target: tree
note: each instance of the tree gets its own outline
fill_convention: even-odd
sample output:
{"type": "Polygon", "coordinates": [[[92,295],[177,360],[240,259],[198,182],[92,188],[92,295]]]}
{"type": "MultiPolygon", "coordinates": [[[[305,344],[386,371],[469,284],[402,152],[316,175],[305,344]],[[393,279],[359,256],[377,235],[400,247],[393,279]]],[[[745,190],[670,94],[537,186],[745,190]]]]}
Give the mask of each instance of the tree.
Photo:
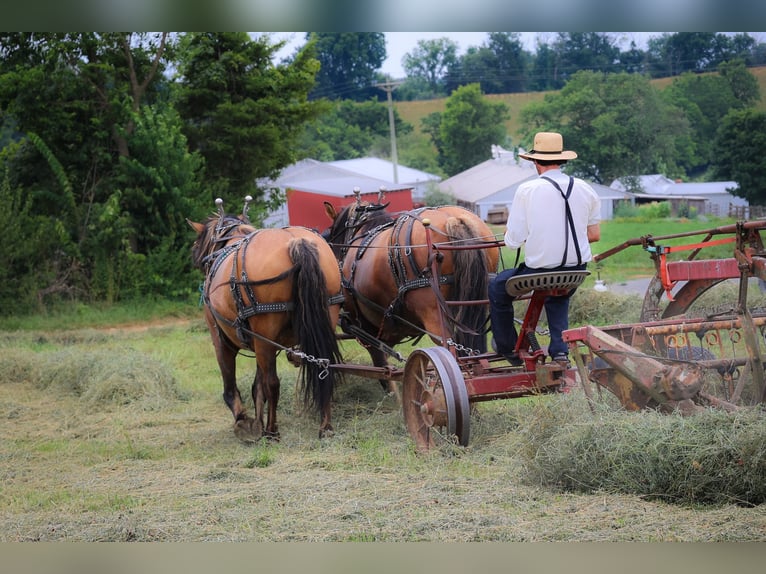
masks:
{"type": "Polygon", "coordinates": [[[733,109],[740,109],[752,105],[760,96],[756,78],[739,61],[721,64],[721,74],[696,74],[687,72],[676,78],[662,93],[664,98],[684,111],[693,131],[694,153],[687,157],[681,162],[689,176],[702,173],[710,166],[712,159],[712,146],[722,119],[733,109]]]}
{"type": "Polygon", "coordinates": [[[582,32],[566,33],[560,32],[557,39],[554,43],[554,48],[558,53],[562,80],[566,79],[576,72],[583,70],[588,70],[604,72],[615,72],[619,59],[620,50],[615,43],[615,39],[608,34],[596,32],[582,32]]]}
{"type": "MultiPolygon", "coordinates": [[[[306,126],[299,145],[299,154],[303,157],[309,157],[323,161],[329,161],[362,157],[370,153],[374,145],[381,140],[385,141],[385,147],[390,148],[390,130],[387,106],[383,103],[372,100],[360,103],[349,100],[333,101],[330,109],[306,126]]],[[[401,120],[395,108],[394,111],[396,136],[402,136],[412,131],[413,126],[401,120]]]]}
{"type": "Polygon", "coordinates": [[[615,178],[633,174],[662,173],[673,176],[679,173],[678,161],[689,153],[692,146],[688,124],[681,111],[665,102],[646,77],[628,73],[610,74],[582,71],[575,74],[561,91],[546,95],[542,102],[530,104],[522,110],[521,123],[528,141],[536,131],[557,131],[562,133],[567,148],[576,150],[579,158],[568,162],[567,171],[607,185],[615,178]]]}
{"type": "Polygon", "coordinates": [[[724,117],[718,130],[713,150],[714,172],[717,177],[738,182],[739,187],[733,193],[748,200],[751,204],[766,205],[766,147],[766,113],[752,108],[733,110],[724,117]]]}
{"type": "Polygon", "coordinates": [[[673,34],[665,33],[658,37],[651,38],[648,43],[647,54],[650,67],[650,72],[653,77],[664,77],[680,75],[686,72],[702,72],[715,70],[721,63],[732,60],[741,59],[752,65],[757,65],[760,60],[759,49],[762,45],[757,44],[754,38],[745,33],[731,35],[709,32],[678,32],[673,34]]]}
{"type": "Polygon", "coordinates": [[[434,39],[422,39],[417,42],[416,48],[409,52],[403,57],[402,63],[408,77],[419,78],[426,82],[433,94],[445,94],[446,86],[445,82],[448,71],[455,68],[458,62],[457,53],[458,46],[456,42],[446,37],[434,39]]]}
{"type": "Polygon", "coordinates": [[[531,76],[529,84],[529,88],[534,91],[546,91],[560,88],[565,83],[559,78],[558,69],[558,57],[556,53],[547,43],[539,43],[533,61],[531,76]]]}
{"type": "Polygon", "coordinates": [[[458,87],[470,83],[480,83],[482,93],[491,94],[511,93],[525,91],[527,76],[526,72],[528,56],[523,49],[519,33],[491,32],[488,42],[480,47],[469,47],[465,54],[461,57],[455,67],[450,69],[446,81],[447,90],[452,91],[458,87]]]}
{"type": "Polygon", "coordinates": [[[316,76],[316,84],[311,93],[311,98],[344,99],[363,101],[379,97],[379,91],[374,86],[377,80],[376,73],[381,67],[386,58],[386,50],[385,35],[380,32],[366,32],[322,33],[312,32],[307,35],[307,41],[313,42],[320,68],[316,76]]]}
{"type": "Polygon", "coordinates": [[[239,201],[249,194],[259,203],[264,195],[256,186],[257,178],[272,178],[297,159],[297,143],[306,123],[317,117],[326,107],[323,103],[307,101],[320,65],[314,54],[313,43],[309,43],[287,64],[274,66],[271,61],[281,44],[271,44],[268,38],[251,39],[246,33],[192,33],[183,38],[183,58],[179,65],[179,78],[177,108],[185,124],[184,131],[192,150],[198,151],[205,159],[205,179],[211,195],[239,201]]]}
{"type": "Polygon", "coordinates": [[[193,290],[185,218],[203,215],[200,180],[201,159],[188,151],[177,113],[171,108],[171,83],[164,73],[174,52],[174,40],[169,34],[82,34],[4,34],[0,64],[0,107],[5,125],[14,129],[1,157],[6,196],[26,198],[23,204],[13,200],[19,218],[32,220],[45,234],[29,233],[30,244],[36,248],[35,268],[25,270],[17,261],[11,263],[19,274],[18,286],[32,280],[40,302],[51,302],[64,297],[96,298],[105,301],[152,295],[189,295],[193,290]]]}
{"type": "Polygon", "coordinates": [[[504,143],[506,135],[504,123],[509,118],[509,110],[503,102],[491,102],[482,95],[479,84],[474,83],[459,88],[447,99],[444,113],[431,114],[424,123],[424,130],[430,133],[439,155],[439,163],[449,177],[490,158],[491,144],[504,143]]]}

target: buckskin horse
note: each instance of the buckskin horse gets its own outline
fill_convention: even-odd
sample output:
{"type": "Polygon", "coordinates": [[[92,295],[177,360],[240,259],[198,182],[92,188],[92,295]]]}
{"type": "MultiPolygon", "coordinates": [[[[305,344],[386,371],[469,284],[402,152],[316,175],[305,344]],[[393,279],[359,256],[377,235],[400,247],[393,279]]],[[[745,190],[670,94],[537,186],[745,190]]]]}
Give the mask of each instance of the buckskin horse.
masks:
{"type": "Polygon", "coordinates": [[[332,435],[331,404],[338,373],[327,366],[341,362],[335,331],[343,298],[337,260],[327,243],[315,232],[303,227],[287,227],[279,229],[255,229],[247,218],[248,195],[241,216],[224,214],[221,199],[215,200],[219,211],[204,223],[188,222],[197,234],[192,250],[192,263],[206,274],[202,290],[205,318],[212,340],[224,387],[223,398],[233,415],[235,435],[243,441],[257,441],[263,436],[278,440],[277,409],[281,384],[277,372],[277,354],[286,349],[288,358],[295,363],[300,360],[297,393],[302,391],[304,405],[315,409],[320,415],[319,438],[332,435]],[[256,360],[256,372],[251,391],[255,407],[255,418],[248,416],[237,386],[236,373],[236,357],[241,350],[252,350],[256,360]],[[264,406],[268,408],[264,425],[264,406]]]}
{"type": "MultiPolygon", "coordinates": [[[[332,248],[341,265],[343,288],[346,298],[341,324],[343,330],[357,337],[367,349],[375,366],[386,367],[388,354],[400,358],[392,348],[406,340],[416,340],[426,334],[437,344],[454,344],[458,354],[486,352],[488,314],[487,289],[489,274],[497,271],[500,249],[490,228],[475,214],[456,205],[392,213],[386,211],[387,204],[362,202],[357,194],[357,201],[337,211],[330,202],[325,202],[325,210],[332,223],[322,234],[332,248]],[[426,221],[430,230],[430,242],[427,236],[426,221]],[[451,306],[450,301],[462,303],[451,306]]],[[[381,380],[382,385],[395,393],[395,387],[381,380]]]]}

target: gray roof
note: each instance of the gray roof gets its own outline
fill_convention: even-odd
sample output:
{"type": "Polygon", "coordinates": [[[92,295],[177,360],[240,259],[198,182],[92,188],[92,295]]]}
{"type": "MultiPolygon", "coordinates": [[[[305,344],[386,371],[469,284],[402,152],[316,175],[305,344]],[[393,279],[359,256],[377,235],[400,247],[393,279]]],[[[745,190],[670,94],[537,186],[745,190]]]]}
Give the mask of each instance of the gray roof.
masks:
{"type": "Polygon", "coordinates": [[[715,194],[731,194],[729,190],[738,188],[738,184],[734,181],[721,181],[717,182],[701,182],[675,183],[667,186],[661,190],[654,191],[657,193],[679,195],[684,195],[707,196],[715,194]]]}
{"type": "MultiPolygon", "coordinates": [[[[738,188],[738,184],[734,181],[698,182],[685,182],[675,181],[660,174],[653,174],[649,175],[643,175],[638,177],[638,182],[643,192],[652,195],[671,195],[706,196],[718,194],[730,194],[729,190],[738,188]]],[[[625,186],[620,179],[613,181],[610,188],[624,190],[625,186]]]]}
{"type": "MultiPolygon", "coordinates": [[[[340,168],[344,170],[379,179],[393,181],[393,162],[379,158],[369,157],[361,158],[328,162],[331,165],[340,168]]],[[[429,181],[440,181],[441,177],[437,175],[408,167],[397,163],[396,167],[398,183],[413,185],[429,181]]]]}
{"type": "MultiPolygon", "coordinates": [[[[495,205],[512,203],[515,194],[519,186],[526,182],[537,178],[537,173],[513,184],[505,189],[484,198],[476,202],[478,204],[490,204],[495,205]]],[[[592,182],[589,183],[601,200],[614,200],[629,199],[636,195],[629,192],[619,190],[592,182]]]]}
{"type": "MultiPolygon", "coordinates": [[[[640,189],[645,193],[658,193],[659,191],[667,186],[675,183],[673,180],[661,174],[649,174],[637,176],[640,189]]],[[[626,187],[622,180],[623,178],[618,178],[611,183],[610,187],[618,190],[625,191],[626,187]]]]}
{"type": "Polygon", "coordinates": [[[266,187],[276,187],[284,189],[296,189],[341,197],[346,197],[352,195],[355,188],[359,188],[362,193],[371,193],[379,191],[383,187],[390,191],[398,191],[412,188],[409,184],[396,184],[389,180],[370,177],[335,166],[330,163],[321,162],[311,159],[305,159],[283,169],[277,180],[269,181],[263,180],[258,183],[266,187]]]}
{"type": "Polygon", "coordinates": [[[512,158],[489,159],[483,162],[443,181],[439,185],[439,189],[454,196],[455,198],[468,203],[477,203],[506,190],[515,184],[536,175],[533,164],[526,161],[520,162],[512,158]]]}

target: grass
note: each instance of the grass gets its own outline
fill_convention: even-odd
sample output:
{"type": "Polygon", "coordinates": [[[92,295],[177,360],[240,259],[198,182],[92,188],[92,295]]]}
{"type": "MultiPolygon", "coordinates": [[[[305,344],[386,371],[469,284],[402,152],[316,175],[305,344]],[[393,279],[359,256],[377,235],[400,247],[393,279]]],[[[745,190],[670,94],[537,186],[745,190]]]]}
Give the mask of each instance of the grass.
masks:
{"type": "MultiPolygon", "coordinates": [[[[620,218],[601,222],[601,240],[590,245],[593,255],[601,254],[630,240],[634,240],[649,235],[660,237],[674,234],[700,231],[735,223],[735,220],[723,218],[692,219],[674,218],[651,219],[635,218],[620,218]]],[[[649,253],[642,249],[641,245],[631,245],[623,250],[596,263],[588,264],[592,275],[587,278],[584,287],[588,288],[593,286],[598,275],[609,284],[622,283],[631,279],[651,277],[655,275],[655,267],[649,253]]],[[[733,256],[734,250],[732,243],[706,248],[696,257],[700,259],[727,258],[733,256]]],[[[700,242],[705,238],[703,234],[659,242],[663,244],[677,246],[700,242]]],[[[502,260],[504,267],[512,267],[516,257],[516,251],[503,247],[502,252],[502,260]]],[[[496,236],[501,238],[505,231],[504,225],[492,225],[491,227],[496,236]]],[[[675,260],[689,257],[689,251],[680,251],[671,255],[671,259],[675,260]]]]}
{"type": "MultiPolygon", "coordinates": [[[[383,393],[377,381],[350,375],[338,390],[334,411],[335,438],[320,441],[316,438],[317,420],[298,405],[295,392],[296,369],[280,357],[281,396],[279,407],[281,441],[244,445],[233,436],[231,415],[221,400],[221,383],[209,335],[196,302],[165,306],[149,303],[126,309],[73,307],[71,319],[63,309],[44,317],[6,318],[0,324],[0,437],[0,541],[53,540],[80,541],[644,541],[763,541],[766,505],[744,507],[746,498],[762,492],[762,484],[749,476],[763,476],[763,424],[723,418],[693,424],[679,418],[608,411],[593,419],[580,392],[474,404],[471,415],[471,441],[467,449],[446,445],[422,457],[416,454],[396,401],[383,393]],[[720,458],[726,473],[705,478],[693,463],[714,468],[720,458]],[[648,468],[656,469],[650,493],[642,485],[648,468]],[[741,466],[733,453],[748,453],[741,466]]],[[[573,323],[628,322],[640,307],[640,298],[582,291],[573,301],[573,323]]],[[[601,243],[610,246],[649,232],[658,235],[709,226],[707,222],[613,222],[604,222],[601,243]]],[[[254,360],[241,356],[238,362],[239,385],[248,405],[254,360]]],[[[366,351],[353,341],[342,341],[343,357],[348,364],[370,364],[366,351]]],[[[649,257],[636,246],[638,272],[652,274],[649,257]]],[[[634,267],[615,265],[615,277],[630,278],[634,267]]],[[[407,357],[413,347],[405,344],[398,349],[407,357]]]]}
{"type": "MultiPolygon", "coordinates": [[[[507,105],[510,111],[510,117],[505,123],[506,131],[515,143],[521,141],[522,129],[520,121],[520,112],[524,107],[533,102],[542,102],[547,92],[529,92],[526,93],[487,95],[487,99],[494,101],[501,101],[507,105]]],[[[444,111],[447,98],[442,98],[433,100],[415,101],[401,101],[395,102],[396,111],[402,119],[413,125],[414,133],[418,135],[422,134],[422,119],[431,113],[444,111]]],[[[759,85],[761,94],[766,94],[766,66],[747,69],[750,73],[754,75],[759,85]]],[[[672,83],[672,78],[663,78],[650,81],[657,89],[663,89],[672,83]]],[[[766,112],[766,95],[756,103],[756,109],[766,112]]]]}

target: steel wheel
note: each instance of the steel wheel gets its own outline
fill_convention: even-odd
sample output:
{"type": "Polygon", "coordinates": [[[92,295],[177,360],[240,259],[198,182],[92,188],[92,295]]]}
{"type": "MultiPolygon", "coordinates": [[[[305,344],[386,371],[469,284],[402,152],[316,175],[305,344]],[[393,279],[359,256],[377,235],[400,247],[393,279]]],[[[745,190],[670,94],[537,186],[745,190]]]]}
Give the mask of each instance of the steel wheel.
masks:
{"type": "Polygon", "coordinates": [[[405,366],[403,378],[403,412],[407,428],[419,451],[426,451],[437,444],[438,439],[446,442],[455,437],[461,446],[467,446],[470,435],[470,406],[463,376],[455,359],[447,349],[442,347],[415,350],[409,357],[405,366]]]}

